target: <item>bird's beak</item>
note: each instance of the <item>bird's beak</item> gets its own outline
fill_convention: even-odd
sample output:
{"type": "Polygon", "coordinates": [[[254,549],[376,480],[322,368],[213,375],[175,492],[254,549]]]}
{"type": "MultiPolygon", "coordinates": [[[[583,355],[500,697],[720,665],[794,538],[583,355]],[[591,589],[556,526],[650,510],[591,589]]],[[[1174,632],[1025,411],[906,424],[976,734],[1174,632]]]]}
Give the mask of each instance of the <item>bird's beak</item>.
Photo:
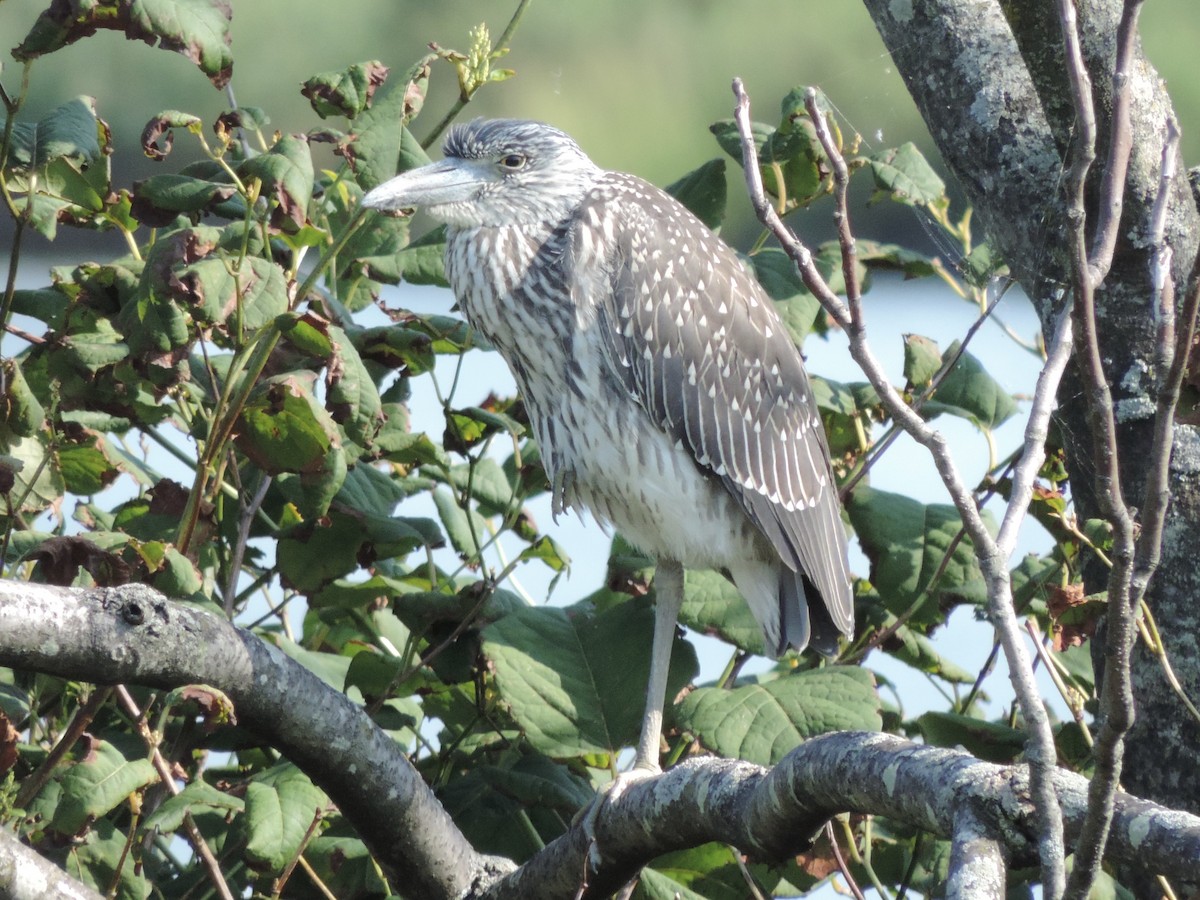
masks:
{"type": "Polygon", "coordinates": [[[426,165],[401,174],[374,188],[363,197],[362,206],[382,210],[400,210],[441,205],[469,199],[480,186],[480,179],[460,159],[448,159],[426,165]]]}

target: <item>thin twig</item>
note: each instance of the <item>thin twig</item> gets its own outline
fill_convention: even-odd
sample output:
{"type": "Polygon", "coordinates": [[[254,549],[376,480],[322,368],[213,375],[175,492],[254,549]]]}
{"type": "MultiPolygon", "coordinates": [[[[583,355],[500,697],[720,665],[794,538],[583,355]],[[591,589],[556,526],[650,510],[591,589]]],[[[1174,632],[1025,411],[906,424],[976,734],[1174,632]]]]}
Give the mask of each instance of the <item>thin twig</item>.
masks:
{"type": "Polygon", "coordinates": [[[27,808],[53,774],[54,770],[88,728],[101,707],[111,696],[112,690],[109,686],[95,689],[87,701],[77,710],[67,728],[47,756],[33,773],[23,781],[13,801],[13,807],[20,809],[27,808]]]}
{"type": "MultiPolygon", "coordinates": [[[[944,485],[960,515],[988,588],[988,614],[1000,639],[1029,736],[1028,750],[1032,795],[1040,826],[1039,847],[1049,897],[1058,898],[1063,884],[1064,849],[1061,812],[1052,784],[1057,757],[1049,719],[1042,703],[1025,640],[1014,611],[1007,556],[1000,552],[955,464],[943,435],[930,427],[907,404],[891,384],[867,343],[860,303],[848,292],[849,306],[843,304],[821,276],[814,263],[812,253],[781,220],[765,196],[751,132],[749,101],[740,79],[734,79],[735,116],[742,142],[744,172],[751,200],[760,221],[770,229],[793,260],[806,286],[849,337],[851,355],[869,380],[890,416],[930,453],[944,485]]],[[[830,139],[822,145],[831,160],[841,154],[830,139]]],[[[848,221],[848,211],[839,208],[839,215],[848,221]]],[[[1049,405],[1053,396],[1040,398],[1049,405]]],[[[1042,415],[1036,408],[1030,415],[1042,415]]]]}
{"type": "Polygon", "coordinates": [[[1121,487],[1114,406],[1100,350],[1094,296],[1110,267],[1116,241],[1131,140],[1128,84],[1136,39],[1136,21],[1142,0],[1126,0],[1118,27],[1109,147],[1098,208],[1097,229],[1090,252],[1086,235],[1086,181],[1096,154],[1097,128],[1091,82],[1082,54],[1073,0],[1059,0],[1059,17],[1064,40],[1066,64],[1076,118],[1076,139],[1072,147],[1066,185],[1069,260],[1074,301],[1075,352],[1082,379],[1093,444],[1092,457],[1095,473],[1095,499],[1100,512],[1113,529],[1112,567],[1109,574],[1105,677],[1101,700],[1104,717],[1094,748],[1095,771],[1089,786],[1089,810],[1075,847],[1075,864],[1065,890],[1067,898],[1086,898],[1098,872],[1111,823],[1114,799],[1120,780],[1125,735],[1135,719],[1129,656],[1135,635],[1134,611],[1129,603],[1135,548],[1133,523],[1121,487]]]}
{"type": "Polygon", "coordinates": [[[838,845],[831,821],[826,823],[825,830],[826,836],[839,869],[845,879],[850,892],[856,900],[866,900],[864,895],[853,877],[848,864],[838,845]]]}
{"type": "MultiPolygon", "coordinates": [[[[151,761],[165,789],[174,797],[182,791],[176,784],[170,765],[158,749],[158,741],[152,733],[135,701],[123,685],[118,685],[115,689],[118,700],[132,720],[138,732],[151,754],[151,761]]],[[[197,854],[214,888],[223,900],[234,900],[234,896],[225,879],[219,863],[204,839],[190,812],[186,810],[183,815],[183,832],[197,854]]]]}

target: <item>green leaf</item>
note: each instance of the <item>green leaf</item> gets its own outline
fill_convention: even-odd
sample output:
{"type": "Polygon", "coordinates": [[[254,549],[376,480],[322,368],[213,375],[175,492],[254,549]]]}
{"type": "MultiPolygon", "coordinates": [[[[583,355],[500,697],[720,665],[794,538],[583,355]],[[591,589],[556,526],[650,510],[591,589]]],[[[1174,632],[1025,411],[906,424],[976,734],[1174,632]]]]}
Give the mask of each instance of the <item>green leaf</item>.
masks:
{"type": "Polygon", "coordinates": [[[480,505],[481,511],[487,514],[505,514],[519,498],[515,494],[515,489],[508,476],[496,461],[484,456],[471,464],[462,464],[452,467],[449,472],[449,482],[460,491],[465,493],[469,486],[471,498],[480,505]]]}
{"type": "Polygon", "coordinates": [[[891,269],[900,271],[908,278],[921,278],[935,275],[938,271],[930,257],[917,251],[895,244],[882,243],[868,240],[856,240],[857,261],[871,269],[891,269]]]}
{"type": "Polygon", "coordinates": [[[131,213],[139,222],[151,227],[161,227],[169,225],[181,214],[196,214],[212,210],[215,206],[228,200],[238,192],[234,185],[214,182],[181,174],[158,174],[134,183],[131,213]]]}
{"type": "MultiPolygon", "coordinates": [[[[709,129],[716,139],[721,148],[741,166],[743,159],[741,141],[736,122],[732,119],[724,119],[712,124],[709,129]]],[[[775,127],[759,122],[751,122],[751,135],[756,151],[760,151],[774,132],[775,127]]]]}
{"type": "Polygon", "coordinates": [[[761,628],[751,613],[747,603],[732,582],[719,573],[711,570],[689,570],[685,571],[685,597],[679,620],[681,624],[702,634],[714,635],[748,652],[762,654],[764,648],[761,628]]]}
{"type": "MultiPolygon", "coordinates": [[[[871,563],[871,581],[879,592],[888,610],[896,615],[902,614],[929,585],[962,525],[958,512],[952,505],[922,503],[906,496],[860,486],[849,497],[846,508],[862,548],[871,563]]],[[[982,602],[983,580],[969,540],[964,536],[955,546],[935,591],[927,596],[920,610],[909,620],[911,625],[923,631],[943,622],[944,614],[940,600],[946,596],[957,598],[974,593],[973,602],[982,602]]]]}
{"type": "Polygon", "coordinates": [[[439,799],[472,846],[480,852],[500,855],[522,862],[543,847],[546,842],[562,832],[564,822],[595,796],[579,776],[572,775],[563,767],[535,754],[502,760],[507,765],[484,765],[473,768],[462,777],[451,780],[439,793],[439,799]],[[531,835],[528,828],[513,828],[513,822],[522,818],[537,835],[531,835]]]}
{"type": "Polygon", "coordinates": [[[726,165],[723,159],[718,158],[709,161],[666,187],[665,190],[686,207],[710,229],[718,229],[725,218],[727,198],[726,165]]]}
{"type": "Polygon", "coordinates": [[[244,182],[256,178],[262,182],[262,195],[273,200],[271,222],[274,227],[293,233],[303,227],[308,217],[308,206],[313,194],[314,170],[311,155],[307,141],[290,135],[283,135],[267,153],[246,159],[241,165],[239,172],[244,182]]]}
{"type": "Polygon", "coordinates": [[[904,375],[908,383],[917,387],[923,387],[929,383],[942,366],[942,359],[935,341],[917,334],[904,334],[903,338],[904,350],[904,375]]]}
{"type": "Polygon", "coordinates": [[[129,837],[106,819],[100,819],[92,825],[82,842],[73,846],[63,866],[67,873],[103,896],[112,896],[116,900],[144,900],[151,895],[153,887],[140,866],[129,865],[129,837]],[[115,888],[113,894],[107,893],[115,888]]]}
{"type": "Polygon", "coordinates": [[[247,837],[246,852],[247,859],[255,868],[274,874],[279,873],[296,858],[314,821],[328,803],[327,797],[304,773],[291,764],[282,764],[252,778],[247,784],[245,814],[242,819],[247,837]]]}
{"type": "Polygon", "coordinates": [[[570,566],[570,558],[565,552],[562,547],[549,536],[542,536],[521,552],[518,558],[523,561],[539,560],[555,572],[562,572],[570,566]]]}
{"type": "Polygon", "coordinates": [[[355,345],[341,328],[330,325],[328,331],[331,344],[328,357],[326,406],[331,416],[345,431],[351,440],[364,447],[370,446],[374,436],[383,424],[384,416],[381,399],[374,380],[364,364],[355,345]]]}
{"type": "Polygon", "coordinates": [[[328,454],[337,439],[337,428],[313,395],[311,384],[298,373],[270,378],[254,394],[239,418],[237,446],[268,474],[317,472],[323,469],[328,454]]]}
{"type": "Polygon", "coordinates": [[[485,519],[474,510],[464,510],[452,492],[440,488],[432,492],[432,497],[442,523],[453,547],[460,557],[467,559],[474,557],[478,548],[483,546],[487,541],[485,519]]]}
{"type": "Polygon", "coordinates": [[[346,150],[347,158],[351,165],[358,185],[365,191],[376,187],[399,173],[430,162],[429,158],[407,128],[412,112],[413,88],[418,82],[411,81],[406,84],[394,84],[388,88],[381,99],[357,118],[354,138],[346,150]]]}
{"type": "Polygon", "coordinates": [[[940,655],[933,641],[906,625],[895,626],[898,619],[880,604],[868,602],[866,616],[871,627],[877,631],[890,630],[892,635],[882,646],[886,653],[917,670],[952,683],[969,684],[975,682],[976,675],[940,655]]]}
{"type": "Polygon", "coordinates": [[[96,741],[88,758],[73,765],[61,779],[62,797],[54,816],[53,827],[64,834],[76,834],[82,831],[89,821],[102,817],[126,800],[130,794],[159,780],[153,765],[147,758],[128,760],[115,746],[105,741],[96,741]]]}
{"type": "Polygon", "coordinates": [[[962,747],[975,756],[986,761],[1001,764],[1014,762],[1024,751],[1026,740],[1025,732],[1008,726],[954,713],[931,711],[920,716],[916,721],[926,743],[935,746],[955,748],[962,747]]]}
{"type": "Polygon", "coordinates": [[[801,346],[814,327],[822,313],[820,303],[805,287],[790,257],[779,248],[765,248],[749,258],[757,280],[774,302],[796,345],[801,346]]]}
{"type": "Polygon", "coordinates": [[[760,684],[749,684],[729,690],[718,688],[699,688],[687,695],[677,708],[676,721],[681,727],[693,733],[703,746],[722,756],[742,759],[766,766],[774,765],[806,738],[838,730],[879,730],[882,726],[879,701],[871,672],[857,667],[830,666],[824,668],[792,673],[760,684]]]}
{"type": "Polygon", "coordinates": [[[315,112],[323,119],[332,116],[342,116],[353,118],[368,108],[376,89],[383,84],[390,70],[376,59],[366,62],[354,64],[343,70],[319,73],[306,79],[301,90],[302,95],[308,98],[315,112]]]}
{"type": "MultiPolygon", "coordinates": [[[[1016,413],[1017,407],[1014,400],[984,368],[981,362],[971,354],[964,352],[953,368],[942,381],[933,397],[922,406],[922,414],[931,417],[945,413],[965,418],[985,430],[992,430],[1016,413]]],[[[955,341],[942,356],[943,362],[949,361],[957,352],[962,342],[955,341]]]]}
{"type": "Polygon", "coordinates": [[[167,833],[175,832],[182,826],[185,813],[203,809],[213,809],[225,812],[238,813],[245,809],[245,800],[220,790],[202,780],[196,780],[186,785],[179,794],[169,797],[142,823],[142,827],[148,834],[156,831],[167,833]]]}
{"type": "MultiPolygon", "coordinates": [[[[637,888],[633,894],[634,900],[675,900],[679,898],[697,898],[701,900],[745,900],[747,893],[746,876],[733,848],[726,844],[710,843],[696,847],[663,855],[654,860],[652,865],[642,870],[637,888]]],[[[796,896],[802,892],[783,882],[778,868],[752,863],[745,867],[759,886],[765,889],[765,896],[796,896]]]]}
{"type": "Polygon", "coordinates": [[[120,473],[108,458],[105,451],[107,446],[102,436],[86,432],[69,441],[64,441],[58,452],[58,459],[66,490],[75,494],[85,496],[97,493],[113,481],[120,473]]]}
{"type": "Polygon", "coordinates": [[[224,325],[231,334],[255,331],[288,310],[287,280],[279,264],[256,256],[243,259],[239,268],[234,272],[228,259],[209,257],[188,266],[175,270],[173,281],[176,286],[174,295],[189,306],[197,322],[224,325]]]}
{"type": "Polygon", "coordinates": [[[0,370],[3,374],[4,392],[0,400],[0,433],[6,446],[11,436],[22,437],[31,437],[39,431],[45,422],[45,410],[25,379],[19,361],[11,357],[0,361],[0,370]]]}
{"type": "MultiPolygon", "coordinates": [[[[638,736],[649,669],[653,611],[645,601],[631,600],[597,613],[581,605],[567,609],[547,607],[521,608],[484,629],[483,654],[495,665],[497,689],[534,748],[553,758],[615,753],[635,742],[638,736]]],[[[695,653],[689,644],[674,641],[667,695],[669,701],[696,673],[695,653]]]]}
{"type": "Polygon", "coordinates": [[[667,873],[658,871],[656,867],[647,867],[639,873],[637,892],[633,895],[640,900],[711,900],[707,895],[698,893],[690,889],[677,877],[678,873],[667,873]]]}
{"type": "Polygon", "coordinates": [[[42,13],[20,46],[13,50],[13,56],[20,61],[27,61],[74,43],[102,28],[123,31],[127,37],[180,53],[200,68],[217,88],[224,88],[232,74],[232,61],[230,23],[233,8],[223,0],[125,0],[101,3],[94,0],[58,0],[42,13]]]}
{"type": "Polygon", "coordinates": [[[393,283],[403,280],[409,283],[449,287],[444,265],[446,234],[444,225],[431,230],[396,253],[388,265],[377,256],[363,258],[372,276],[393,283]],[[385,273],[395,277],[384,277],[385,273]]]}
{"type": "MultiPolygon", "coordinates": [[[[56,159],[66,159],[81,164],[89,164],[100,160],[101,150],[98,138],[94,100],[89,97],[79,97],[59,106],[35,123],[15,122],[12,128],[7,166],[25,171],[41,169],[56,159]]],[[[0,128],[5,123],[0,118],[0,128]]]]}
{"type": "Polygon", "coordinates": [[[53,455],[46,446],[47,434],[41,433],[28,438],[23,438],[11,444],[2,460],[15,474],[12,496],[23,498],[20,508],[22,512],[38,513],[59,500],[65,489],[62,474],[53,455]]]}
{"type": "Polygon", "coordinates": [[[874,178],[878,196],[884,196],[907,205],[926,206],[936,206],[946,203],[945,184],[929,164],[915,144],[910,142],[867,157],[868,166],[874,178]]]}

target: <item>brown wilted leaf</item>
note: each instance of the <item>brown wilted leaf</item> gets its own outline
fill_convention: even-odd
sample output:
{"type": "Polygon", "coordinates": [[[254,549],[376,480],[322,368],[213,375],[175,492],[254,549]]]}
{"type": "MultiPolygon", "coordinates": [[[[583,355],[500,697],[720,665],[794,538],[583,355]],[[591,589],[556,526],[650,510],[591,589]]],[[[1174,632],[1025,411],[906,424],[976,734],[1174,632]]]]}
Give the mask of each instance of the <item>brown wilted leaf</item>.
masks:
{"type": "Polygon", "coordinates": [[[1081,583],[1052,588],[1049,592],[1048,609],[1052,622],[1052,644],[1054,651],[1060,652],[1070,647],[1081,645],[1094,635],[1097,621],[1104,611],[1104,602],[1088,599],[1081,583]]]}
{"type": "Polygon", "coordinates": [[[223,692],[205,685],[189,685],[180,689],[177,696],[197,707],[207,729],[211,729],[221,725],[237,725],[236,711],[231,701],[223,692]]]}
{"type": "Polygon", "coordinates": [[[73,584],[80,569],[86,570],[97,585],[103,587],[115,586],[127,583],[130,577],[130,567],[116,555],[101,548],[84,537],[56,536],[46,540],[28,555],[37,563],[37,569],[45,583],[60,586],[69,586],[73,584]]]}
{"type": "Polygon", "coordinates": [[[5,713],[0,709],[0,775],[4,775],[14,767],[19,756],[18,745],[19,734],[5,713]]]}

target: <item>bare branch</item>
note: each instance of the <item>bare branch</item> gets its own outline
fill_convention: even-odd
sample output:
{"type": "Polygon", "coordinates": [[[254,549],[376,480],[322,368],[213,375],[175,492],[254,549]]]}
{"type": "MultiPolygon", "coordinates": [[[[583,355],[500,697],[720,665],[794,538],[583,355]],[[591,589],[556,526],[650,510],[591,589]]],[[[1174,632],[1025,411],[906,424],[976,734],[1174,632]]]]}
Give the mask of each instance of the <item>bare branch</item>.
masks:
{"type": "Polygon", "coordinates": [[[1174,438],[1175,413],[1195,334],[1198,307],[1200,303],[1200,255],[1195,259],[1178,325],[1176,320],[1174,280],[1171,275],[1171,249],[1164,236],[1167,202],[1175,176],[1179,136],[1174,118],[1168,120],[1163,148],[1160,185],[1152,217],[1152,244],[1155,248],[1152,280],[1157,298],[1155,304],[1159,355],[1156,361],[1159,379],[1153,443],[1148,467],[1129,603],[1134,610],[1143,599],[1150,580],[1159,565],[1164,525],[1170,498],[1169,483],[1171,450],[1174,438]]]}
{"type": "Polygon", "coordinates": [[[977,815],[972,807],[968,806],[955,824],[945,896],[951,900],[999,900],[1006,896],[1006,866],[1002,846],[989,825],[977,815]]]}
{"type": "Polygon", "coordinates": [[[1097,133],[1091,83],[1082,55],[1073,0],[1060,0],[1059,13],[1065,48],[1067,73],[1077,120],[1077,136],[1071,150],[1066,189],[1069,256],[1071,267],[1076,347],[1092,435],[1097,504],[1113,531],[1113,565],[1109,575],[1106,662],[1102,701],[1105,716],[1094,745],[1095,774],[1091,783],[1089,812],[1066,893],[1069,898],[1086,898],[1098,871],[1111,815],[1111,805],[1120,777],[1125,735],[1134,722],[1134,706],[1129,657],[1135,635],[1134,608],[1129,604],[1134,554],[1134,527],[1121,487],[1114,406],[1100,350],[1095,309],[1095,292],[1109,271],[1116,240],[1132,137],[1130,133],[1128,71],[1135,50],[1136,22],[1142,0],[1126,0],[1117,36],[1117,53],[1113,76],[1113,112],[1109,139],[1110,153],[1103,176],[1096,235],[1090,252],[1086,235],[1086,181],[1095,156],[1097,133]]]}
{"type": "Polygon", "coordinates": [[[0,895],[9,900],[45,900],[48,896],[60,900],[100,900],[104,896],[69,876],[65,871],[24,844],[8,828],[0,829],[0,895]]]}
{"type": "MultiPolygon", "coordinates": [[[[751,133],[749,99],[739,78],[734,80],[735,117],[741,137],[744,170],[752,204],[762,221],[794,261],[804,283],[848,334],[851,355],[869,380],[891,418],[929,452],[970,538],[988,589],[988,617],[997,630],[1029,736],[1027,755],[1032,764],[1033,798],[1040,812],[1041,852],[1044,879],[1061,890],[1064,854],[1061,817],[1051,785],[1058,755],[1013,604],[1007,554],[1002,553],[984,523],[971,492],[959,473],[942,434],[923,421],[894,388],[867,343],[861,305],[853,301],[847,309],[824,281],[813,262],[811,252],[782,221],[764,195],[751,133]]],[[[1047,416],[1061,369],[1050,369],[1041,400],[1043,407],[1034,410],[1030,418],[1047,416]]],[[[1018,500],[1016,520],[1024,516],[1029,494],[1018,500]]],[[[822,146],[830,157],[841,155],[831,139],[822,146]]],[[[848,228],[848,216],[843,209],[842,216],[848,228]]]]}
{"type": "Polygon", "coordinates": [[[364,711],[276,648],[214,616],[170,601],[145,586],[130,585],[115,589],[79,590],[0,580],[0,665],[106,684],[129,683],[168,688],[207,682],[226,693],[236,706],[240,724],[266,739],[306,772],[335,801],[379,860],[389,867],[412,894],[432,898],[457,898],[478,875],[498,870],[491,860],[475,853],[408,760],[400,746],[372,722],[364,711]]]}
{"type": "MultiPolygon", "coordinates": [[[[961,897],[993,896],[966,892],[967,873],[996,877],[993,848],[1024,866],[1037,858],[1035,814],[1029,802],[1030,780],[1026,766],[1005,767],[981,762],[962,751],[916,745],[891,735],[841,731],[808,740],[770,771],[738,760],[691,758],[660,776],[633,785],[608,807],[594,837],[603,850],[604,864],[580,897],[601,897],[619,888],[637,869],[662,853],[715,840],[730,843],[764,862],[788,857],[819,830],[819,823],[839,811],[877,814],[944,837],[990,841],[973,845],[990,856],[963,871],[961,897]]],[[[1171,878],[1200,876],[1200,817],[1179,813],[1119,794],[1116,825],[1108,851],[1112,860],[1171,878]]],[[[518,869],[473,896],[495,900],[571,897],[578,890],[590,840],[577,825],[518,869]]],[[[1086,778],[1057,769],[1051,783],[1065,816],[1068,833],[1075,834],[1086,812],[1086,778]]]]}

